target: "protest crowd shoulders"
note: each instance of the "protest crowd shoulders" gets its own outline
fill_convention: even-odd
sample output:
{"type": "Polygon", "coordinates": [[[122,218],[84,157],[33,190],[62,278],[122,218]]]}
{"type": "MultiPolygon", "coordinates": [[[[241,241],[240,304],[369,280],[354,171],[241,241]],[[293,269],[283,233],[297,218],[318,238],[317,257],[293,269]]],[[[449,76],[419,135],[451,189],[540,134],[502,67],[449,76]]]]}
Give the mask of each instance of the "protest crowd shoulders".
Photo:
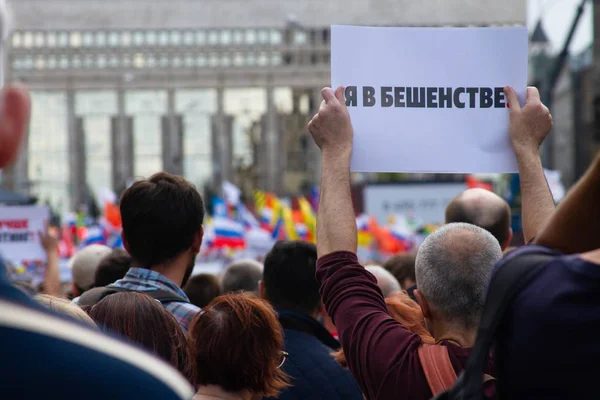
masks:
{"type": "MultiPolygon", "coordinates": [[[[524,399],[595,398],[600,304],[600,154],[560,203],[556,205],[541,161],[541,148],[553,128],[553,119],[537,88],[498,84],[426,85],[403,76],[394,83],[366,85],[356,82],[322,89],[312,118],[303,125],[319,157],[320,186],[291,195],[227,182],[205,194],[184,176],[158,170],[132,181],[119,195],[109,193],[98,215],[79,214],[53,218],[45,206],[0,206],[0,339],[2,399],[62,398],[117,399],[257,400],[524,399]],[[482,115],[506,123],[483,133],[501,134],[504,165],[519,173],[520,227],[514,224],[515,209],[492,183],[474,175],[438,209],[443,220],[431,224],[410,213],[391,215],[388,223],[366,213],[356,199],[352,175],[358,161],[379,156],[363,149],[370,107],[384,109],[385,113],[427,112],[418,118],[436,119],[435,112],[463,112],[469,130],[482,115]]],[[[6,85],[0,91],[0,169],[8,166],[18,155],[32,113],[32,101],[26,86],[6,85]]],[[[483,144],[472,164],[494,152],[483,144]]],[[[399,140],[386,144],[390,147],[406,145],[399,140]]],[[[451,154],[440,162],[453,163],[451,154]]]]}

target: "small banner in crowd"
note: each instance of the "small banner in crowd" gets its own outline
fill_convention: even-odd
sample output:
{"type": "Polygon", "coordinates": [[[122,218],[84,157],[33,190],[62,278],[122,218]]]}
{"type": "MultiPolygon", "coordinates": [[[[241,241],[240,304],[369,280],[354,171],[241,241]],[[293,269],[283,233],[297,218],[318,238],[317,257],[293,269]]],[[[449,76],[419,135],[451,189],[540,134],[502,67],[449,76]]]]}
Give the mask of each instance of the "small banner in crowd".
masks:
{"type": "Polygon", "coordinates": [[[28,206],[4,206],[0,208],[0,255],[8,262],[9,266],[16,275],[34,281],[41,276],[45,267],[46,259],[46,255],[39,238],[39,233],[44,232],[45,224],[49,217],[49,212],[46,207],[28,206]]]}
{"type": "Polygon", "coordinates": [[[515,158],[508,135],[508,109],[502,87],[512,86],[523,100],[527,82],[528,42],[527,29],[519,27],[501,28],[406,28],[331,26],[331,68],[332,87],[344,86],[346,101],[354,127],[353,171],[376,172],[512,173],[517,171],[515,158]]]}

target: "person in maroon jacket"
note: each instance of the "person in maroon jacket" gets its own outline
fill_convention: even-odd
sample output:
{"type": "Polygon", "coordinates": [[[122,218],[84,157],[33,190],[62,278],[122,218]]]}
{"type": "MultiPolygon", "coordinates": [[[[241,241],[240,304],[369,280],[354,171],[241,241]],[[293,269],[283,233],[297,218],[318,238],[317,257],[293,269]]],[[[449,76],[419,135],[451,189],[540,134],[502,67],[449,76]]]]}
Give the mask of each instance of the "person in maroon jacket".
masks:
{"type": "MultiPolygon", "coordinates": [[[[319,111],[308,124],[309,131],[322,153],[322,170],[317,232],[317,248],[319,259],[317,266],[317,277],[321,284],[321,292],[328,314],[333,318],[350,368],[367,399],[429,399],[432,394],[418,354],[422,339],[409,331],[389,315],[381,292],[374,277],[359,264],[356,254],[357,246],[357,231],[350,189],[350,163],[353,140],[353,128],[345,103],[344,90],[342,86],[335,91],[329,88],[322,89],[323,101],[319,111]]],[[[446,296],[437,297],[444,272],[440,265],[432,267],[430,263],[441,262],[434,248],[423,260],[424,269],[417,273],[417,285],[425,290],[416,292],[429,328],[440,346],[446,346],[453,370],[458,373],[462,370],[474,341],[477,320],[475,307],[462,318],[455,317],[453,308],[448,309],[438,301],[446,296]]],[[[531,134],[535,137],[545,137],[551,126],[551,117],[538,98],[528,91],[527,104],[519,114],[511,112],[511,137],[515,146],[515,136],[531,134]]],[[[485,235],[481,235],[482,230],[473,226],[448,227],[434,238],[439,251],[452,255],[452,247],[456,247],[465,259],[480,257],[476,250],[469,252],[465,241],[485,247],[485,235]]],[[[475,269],[476,259],[471,259],[468,267],[456,272],[467,280],[469,271],[487,278],[491,269],[490,260],[479,270],[475,269]]],[[[458,303],[465,294],[463,285],[443,289],[449,297],[453,291],[458,303]]],[[[544,180],[541,165],[535,176],[544,180]]],[[[492,239],[499,253],[499,245],[488,232],[488,239],[492,239]]],[[[506,93],[511,95],[515,92],[507,88],[506,93]]],[[[480,300],[485,293],[479,293],[480,300]]],[[[487,249],[492,255],[494,250],[487,249]]]]}

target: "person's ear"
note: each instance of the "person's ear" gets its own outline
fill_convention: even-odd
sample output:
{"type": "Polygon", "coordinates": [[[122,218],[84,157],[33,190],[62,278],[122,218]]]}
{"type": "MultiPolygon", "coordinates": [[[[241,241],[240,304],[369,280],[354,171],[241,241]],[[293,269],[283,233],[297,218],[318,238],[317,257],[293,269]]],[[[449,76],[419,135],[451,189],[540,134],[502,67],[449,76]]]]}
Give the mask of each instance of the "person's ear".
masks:
{"type": "Polygon", "coordinates": [[[259,288],[259,295],[261,299],[268,300],[267,294],[266,292],[266,288],[263,280],[259,280],[258,286],[259,288]]]}
{"type": "Polygon", "coordinates": [[[419,290],[418,289],[413,292],[413,293],[415,297],[421,308],[424,318],[429,319],[431,318],[431,311],[427,302],[425,298],[419,290]]]}
{"type": "Polygon", "coordinates": [[[192,246],[192,249],[195,254],[199,253],[201,248],[204,231],[202,226],[201,225],[200,229],[194,238],[192,246]]]}
{"type": "Polygon", "coordinates": [[[506,240],[503,246],[502,247],[502,251],[506,250],[509,247],[513,237],[513,232],[512,228],[509,228],[509,232],[506,240]]]}
{"type": "Polygon", "coordinates": [[[28,93],[25,88],[19,86],[5,87],[0,94],[0,168],[7,166],[16,156],[29,122],[31,105],[28,93]]]}

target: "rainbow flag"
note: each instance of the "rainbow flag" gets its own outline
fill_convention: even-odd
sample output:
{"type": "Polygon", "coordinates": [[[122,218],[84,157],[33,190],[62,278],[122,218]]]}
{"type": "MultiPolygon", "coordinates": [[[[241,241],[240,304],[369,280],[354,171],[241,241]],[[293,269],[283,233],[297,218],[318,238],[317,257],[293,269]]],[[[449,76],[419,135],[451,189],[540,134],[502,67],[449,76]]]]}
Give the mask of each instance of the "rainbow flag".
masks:
{"type": "Polygon", "coordinates": [[[304,225],[308,231],[308,235],[312,238],[314,243],[316,236],[316,216],[311,205],[305,197],[298,198],[298,202],[304,225]]]}

